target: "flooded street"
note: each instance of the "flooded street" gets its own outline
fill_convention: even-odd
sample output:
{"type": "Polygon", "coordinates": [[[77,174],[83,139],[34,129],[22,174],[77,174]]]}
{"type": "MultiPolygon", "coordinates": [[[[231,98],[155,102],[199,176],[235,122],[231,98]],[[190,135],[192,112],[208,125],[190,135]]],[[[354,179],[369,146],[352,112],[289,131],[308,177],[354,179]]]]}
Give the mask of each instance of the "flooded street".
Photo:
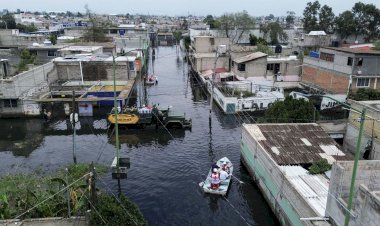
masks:
{"type": "MultiPolygon", "coordinates": [[[[130,158],[131,164],[127,179],[121,181],[120,190],[138,205],[150,225],[277,225],[275,218],[260,192],[240,162],[240,142],[241,132],[240,125],[247,115],[224,115],[216,105],[213,106],[211,131],[209,125],[209,104],[205,89],[188,74],[188,68],[181,56],[177,56],[175,47],[159,47],[156,51],[156,57],[148,70],[158,76],[158,84],[146,88],[146,98],[151,105],[172,106],[175,112],[186,112],[186,117],[192,118],[192,130],[173,130],[167,131],[163,129],[133,130],[120,130],[121,154],[130,158]],[[233,180],[226,197],[204,194],[197,184],[205,179],[211,163],[226,155],[235,164],[234,175],[245,183],[233,180]]],[[[61,168],[73,162],[73,154],[72,131],[68,120],[56,119],[47,124],[38,119],[0,119],[0,174],[32,171],[47,172],[61,168]]],[[[81,117],[77,129],[76,146],[76,157],[78,162],[90,163],[92,161],[110,166],[115,154],[115,138],[108,129],[104,115],[95,117],[81,117]]],[[[99,178],[97,185],[116,194],[120,191],[117,181],[111,179],[111,174],[99,178]]]]}

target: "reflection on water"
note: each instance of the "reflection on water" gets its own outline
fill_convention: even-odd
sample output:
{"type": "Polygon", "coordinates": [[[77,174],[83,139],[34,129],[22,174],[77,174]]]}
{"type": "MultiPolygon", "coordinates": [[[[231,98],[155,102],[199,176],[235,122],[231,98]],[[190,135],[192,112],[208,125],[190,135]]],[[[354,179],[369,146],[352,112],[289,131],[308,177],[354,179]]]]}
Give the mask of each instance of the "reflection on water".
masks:
{"type": "MultiPolygon", "coordinates": [[[[131,161],[131,167],[128,172],[128,179],[119,182],[111,179],[111,174],[99,179],[98,187],[108,189],[115,194],[121,191],[139,206],[150,225],[246,225],[246,221],[252,225],[278,225],[272,213],[252,180],[240,162],[240,141],[241,133],[240,126],[244,119],[249,120],[249,115],[224,115],[217,106],[213,105],[211,129],[209,125],[209,104],[205,89],[191,77],[187,76],[187,66],[176,54],[174,47],[161,47],[157,49],[154,72],[159,78],[159,84],[145,89],[150,103],[158,103],[162,106],[171,106],[175,109],[185,112],[188,117],[192,118],[193,125],[192,130],[170,130],[170,135],[165,129],[120,130],[120,148],[121,156],[128,156],[131,161]],[[225,155],[235,164],[234,174],[245,183],[242,184],[233,179],[226,199],[218,196],[204,194],[197,184],[205,179],[211,163],[225,155]]],[[[0,131],[0,175],[8,172],[31,171],[38,168],[46,173],[73,163],[72,127],[67,118],[56,117],[48,124],[39,119],[0,120],[2,127],[0,131]]],[[[80,121],[77,125],[76,154],[78,162],[93,162],[110,165],[115,155],[115,134],[109,130],[104,113],[96,117],[80,117],[80,121]]]]}

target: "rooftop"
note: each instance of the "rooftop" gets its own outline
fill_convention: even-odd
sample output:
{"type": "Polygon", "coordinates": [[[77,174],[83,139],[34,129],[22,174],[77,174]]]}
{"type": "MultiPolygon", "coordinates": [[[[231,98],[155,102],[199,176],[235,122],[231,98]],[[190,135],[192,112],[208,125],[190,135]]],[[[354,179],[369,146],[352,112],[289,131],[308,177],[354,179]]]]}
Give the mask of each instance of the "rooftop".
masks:
{"type": "Polygon", "coordinates": [[[59,51],[79,51],[91,53],[92,52],[98,50],[102,48],[102,46],[69,46],[65,48],[63,48],[59,51]]]}
{"type": "Polygon", "coordinates": [[[351,154],[345,153],[342,152],[336,142],[324,131],[322,127],[315,123],[297,123],[292,124],[244,124],[244,126],[250,134],[273,159],[278,165],[287,165],[310,164],[323,158],[331,163],[337,160],[352,160],[353,158],[351,154]]]}
{"type": "Polygon", "coordinates": [[[242,63],[252,61],[260,58],[268,56],[267,55],[267,54],[260,52],[254,52],[254,53],[238,58],[234,60],[237,63],[242,63]]]}
{"type": "Polygon", "coordinates": [[[376,55],[380,55],[380,51],[374,49],[368,46],[364,46],[358,47],[353,46],[349,47],[324,47],[325,49],[329,49],[341,52],[356,54],[361,54],[376,55]]]}

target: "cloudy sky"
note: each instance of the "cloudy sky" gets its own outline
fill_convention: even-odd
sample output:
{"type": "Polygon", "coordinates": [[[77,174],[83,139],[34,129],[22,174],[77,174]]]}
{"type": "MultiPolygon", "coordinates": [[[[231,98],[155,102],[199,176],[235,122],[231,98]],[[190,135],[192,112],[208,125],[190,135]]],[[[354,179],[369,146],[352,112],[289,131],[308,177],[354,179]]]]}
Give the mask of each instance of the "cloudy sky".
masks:
{"type": "MultiPolygon", "coordinates": [[[[286,15],[286,11],[294,11],[298,16],[302,14],[307,2],[312,0],[132,0],[42,0],[0,0],[0,9],[16,10],[17,9],[35,11],[55,11],[60,12],[71,11],[78,12],[76,11],[85,12],[84,7],[86,3],[91,10],[97,13],[120,13],[124,14],[129,13],[136,14],[134,13],[161,15],[186,15],[190,14],[200,16],[209,14],[218,16],[226,12],[235,12],[245,10],[253,16],[260,16],[272,14],[276,16],[286,15]]],[[[333,8],[334,13],[338,14],[345,10],[351,9],[354,4],[360,0],[320,0],[321,5],[326,4],[333,8]]],[[[380,0],[362,0],[362,2],[375,4],[380,9],[380,0]]]]}

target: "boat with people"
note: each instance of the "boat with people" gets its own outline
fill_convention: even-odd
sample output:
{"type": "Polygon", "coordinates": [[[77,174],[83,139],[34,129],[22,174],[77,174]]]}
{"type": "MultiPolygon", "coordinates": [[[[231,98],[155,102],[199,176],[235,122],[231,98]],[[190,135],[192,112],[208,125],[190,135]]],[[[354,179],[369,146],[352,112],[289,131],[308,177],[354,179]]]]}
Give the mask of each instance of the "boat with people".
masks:
{"type": "Polygon", "coordinates": [[[158,80],[157,76],[156,76],[152,74],[150,75],[148,75],[145,80],[145,84],[148,85],[153,85],[158,84],[158,80]]]}
{"type": "Polygon", "coordinates": [[[203,190],[206,193],[216,194],[225,196],[227,192],[232,178],[233,169],[233,165],[231,161],[226,157],[222,157],[224,158],[219,159],[211,168],[208,173],[207,177],[205,181],[199,183],[199,185],[203,190]]]}
{"type": "MultiPolygon", "coordinates": [[[[127,107],[122,110],[118,110],[117,119],[118,125],[126,127],[139,127],[143,128],[148,125],[156,125],[157,127],[162,126],[169,128],[191,129],[192,125],[192,121],[190,118],[186,118],[184,113],[176,113],[172,110],[170,106],[166,108],[160,108],[156,105],[152,106],[147,106],[143,105],[142,107],[127,107]]],[[[113,110],[107,115],[107,120],[111,127],[116,124],[116,115],[113,110]]]]}

